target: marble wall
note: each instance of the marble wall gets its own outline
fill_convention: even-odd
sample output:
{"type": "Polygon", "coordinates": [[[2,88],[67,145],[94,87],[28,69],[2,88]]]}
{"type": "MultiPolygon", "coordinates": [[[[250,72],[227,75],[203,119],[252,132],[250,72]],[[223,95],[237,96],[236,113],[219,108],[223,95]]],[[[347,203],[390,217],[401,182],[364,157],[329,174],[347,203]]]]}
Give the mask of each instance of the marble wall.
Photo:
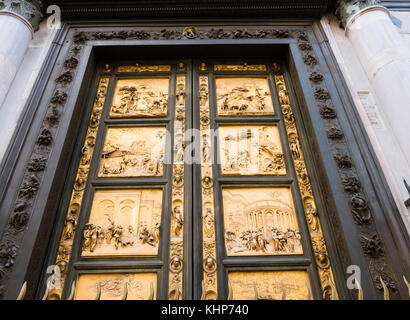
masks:
{"type": "MultiPolygon", "coordinates": [[[[408,231],[410,232],[410,209],[403,204],[410,196],[403,182],[403,177],[410,183],[410,125],[410,107],[404,91],[402,87],[409,81],[410,73],[407,72],[410,59],[410,12],[391,12],[392,16],[397,17],[401,22],[401,26],[391,24],[387,15],[382,12],[373,12],[359,22],[358,28],[367,29],[372,39],[358,38],[357,31],[346,31],[339,26],[339,21],[332,15],[328,15],[322,18],[320,22],[324,29],[349,88],[358,111],[369,136],[374,150],[381,165],[390,188],[408,231]],[[404,43],[405,48],[398,48],[404,43]],[[398,72],[392,68],[399,68],[398,72]],[[395,93],[397,89],[399,94],[395,93]]],[[[365,38],[365,33],[360,36],[365,38]]]]}

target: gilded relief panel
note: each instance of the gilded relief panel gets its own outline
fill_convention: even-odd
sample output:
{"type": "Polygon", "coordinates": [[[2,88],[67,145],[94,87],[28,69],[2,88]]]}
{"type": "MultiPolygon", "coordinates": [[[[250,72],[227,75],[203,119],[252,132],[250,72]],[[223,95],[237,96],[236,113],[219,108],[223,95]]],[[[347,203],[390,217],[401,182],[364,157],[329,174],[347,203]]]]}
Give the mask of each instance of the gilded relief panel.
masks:
{"type": "Polygon", "coordinates": [[[225,243],[228,256],[285,255],[303,254],[301,242],[301,237],[295,213],[291,192],[289,188],[285,187],[275,187],[273,188],[223,188],[223,195],[224,216],[225,232],[225,243]]]}
{"type": "Polygon", "coordinates": [[[219,130],[221,165],[223,175],[286,175],[286,170],[283,151],[281,145],[278,126],[254,126],[242,125],[240,126],[220,126],[219,130]]]}
{"type": "Polygon", "coordinates": [[[115,91],[113,100],[113,104],[110,111],[110,118],[118,118],[153,117],[166,117],[167,115],[169,88],[169,77],[165,78],[146,78],[124,79],[118,80],[115,91]]]}
{"type": "Polygon", "coordinates": [[[270,92],[268,79],[259,77],[227,77],[219,78],[216,79],[216,89],[218,112],[219,116],[261,116],[274,115],[274,111],[272,99],[270,92]]]}
{"type": "Polygon", "coordinates": [[[171,66],[169,65],[144,65],[134,64],[136,65],[132,65],[120,66],[118,68],[118,72],[171,72],[171,66]]]}
{"type": "Polygon", "coordinates": [[[162,189],[123,189],[121,190],[99,190],[95,193],[89,221],[86,225],[83,232],[84,239],[82,257],[118,256],[156,256],[158,253],[162,206],[162,189]]]}
{"type": "Polygon", "coordinates": [[[99,173],[99,177],[130,177],[153,176],[163,176],[166,133],[166,127],[124,127],[120,128],[109,128],[102,153],[99,173]]]}
{"type": "Polygon", "coordinates": [[[155,289],[157,286],[157,277],[156,273],[135,273],[131,274],[83,274],[79,275],[75,291],[74,300],[154,300],[156,295],[155,289]]]}
{"type": "Polygon", "coordinates": [[[254,272],[230,272],[228,277],[232,290],[233,295],[232,299],[235,300],[311,300],[312,298],[309,278],[307,272],[303,271],[268,271],[264,272],[260,271],[254,272]]]}
{"type": "Polygon", "coordinates": [[[215,65],[214,69],[215,71],[236,72],[256,71],[267,71],[267,69],[266,65],[249,65],[245,63],[241,65],[215,65]]]}

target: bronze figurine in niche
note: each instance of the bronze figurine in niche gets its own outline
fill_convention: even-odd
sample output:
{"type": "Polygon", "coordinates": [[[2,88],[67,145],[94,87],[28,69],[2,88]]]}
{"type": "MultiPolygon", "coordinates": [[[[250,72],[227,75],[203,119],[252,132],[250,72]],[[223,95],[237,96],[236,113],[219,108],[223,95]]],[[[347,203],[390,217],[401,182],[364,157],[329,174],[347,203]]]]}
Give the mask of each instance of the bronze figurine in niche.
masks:
{"type": "Polygon", "coordinates": [[[228,256],[265,255],[278,255],[303,254],[301,243],[301,237],[295,213],[291,192],[289,188],[283,187],[276,187],[274,188],[227,188],[223,189],[223,198],[226,248],[228,256]]]}
{"type": "Polygon", "coordinates": [[[118,80],[110,113],[110,118],[143,117],[167,117],[169,82],[169,77],[166,78],[145,78],[123,79],[118,80]]]}
{"type": "Polygon", "coordinates": [[[216,88],[218,112],[219,116],[259,116],[274,115],[274,111],[272,99],[270,92],[268,79],[263,77],[258,78],[240,77],[224,77],[216,79],[216,88]]]}
{"type": "Polygon", "coordinates": [[[124,127],[120,128],[109,128],[103,150],[99,173],[99,177],[129,177],[152,176],[162,176],[164,168],[164,160],[166,133],[166,127],[131,127],[127,128],[124,127]]]}
{"type": "Polygon", "coordinates": [[[278,126],[247,126],[220,126],[219,131],[221,163],[222,171],[222,175],[286,175],[286,171],[285,162],[280,140],[278,126]]]}
{"type": "Polygon", "coordinates": [[[158,253],[158,248],[160,233],[161,216],[162,206],[162,190],[158,189],[123,189],[119,190],[99,190],[95,192],[90,218],[83,231],[84,240],[82,257],[117,256],[156,256],[158,253]]]}

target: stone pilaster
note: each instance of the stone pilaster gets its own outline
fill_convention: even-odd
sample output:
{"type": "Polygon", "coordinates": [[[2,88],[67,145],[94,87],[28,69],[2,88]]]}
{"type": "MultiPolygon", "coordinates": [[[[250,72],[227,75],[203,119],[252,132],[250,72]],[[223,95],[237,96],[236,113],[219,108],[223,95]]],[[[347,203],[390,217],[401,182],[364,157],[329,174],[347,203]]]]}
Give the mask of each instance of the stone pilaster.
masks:
{"type": "Polygon", "coordinates": [[[29,43],[33,36],[35,31],[39,29],[39,24],[43,17],[43,11],[45,6],[43,1],[39,0],[0,0],[0,109],[7,95],[13,80],[25,56],[29,43]]]}
{"type": "Polygon", "coordinates": [[[0,0],[0,12],[10,12],[18,15],[25,19],[32,26],[34,31],[38,31],[40,21],[42,20],[44,16],[43,12],[45,7],[44,1],[40,0],[0,0]]]}
{"type": "Polygon", "coordinates": [[[389,164],[388,172],[392,172],[395,194],[405,225],[410,231],[410,210],[404,206],[408,198],[408,192],[402,178],[410,182],[410,174],[408,169],[410,165],[410,151],[409,128],[410,110],[409,106],[410,96],[410,48],[397,27],[393,24],[389,10],[380,4],[380,0],[337,0],[334,13],[339,19],[341,25],[345,28],[347,36],[376,96],[376,103],[386,125],[385,129],[378,128],[378,133],[388,137],[390,141],[394,141],[394,145],[383,145],[383,162],[389,164]]]}

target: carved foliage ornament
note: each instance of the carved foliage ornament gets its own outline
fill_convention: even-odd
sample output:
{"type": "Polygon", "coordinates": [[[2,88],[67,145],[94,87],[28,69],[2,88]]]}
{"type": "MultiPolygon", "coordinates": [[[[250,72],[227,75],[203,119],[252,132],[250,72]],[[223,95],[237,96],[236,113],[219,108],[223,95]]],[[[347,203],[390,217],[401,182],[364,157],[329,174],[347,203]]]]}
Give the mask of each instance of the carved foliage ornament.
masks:
{"type": "Polygon", "coordinates": [[[212,28],[206,31],[199,31],[193,27],[188,27],[183,30],[173,30],[163,29],[158,32],[149,32],[138,30],[117,31],[109,32],[79,32],[75,34],[73,40],[75,44],[83,44],[89,40],[105,40],[126,39],[131,40],[135,39],[142,40],[146,40],[150,39],[157,40],[161,39],[166,40],[193,39],[230,39],[275,38],[287,38],[291,36],[291,32],[289,30],[277,29],[268,29],[251,31],[241,29],[226,31],[221,28],[212,28]]]}
{"type": "MultiPolygon", "coordinates": [[[[314,95],[318,102],[319,112],[329,128],[327,134],[333,150],[333,156],[336,163],[339,168],[341,180],[348,197],[353,219],[358,226],[358,232],[365,236],[367,240],[362,239],[362,245],[363,251],[366,255],[368,264],[374,284],[380,290],[384,289],[380,284],[380,278],[387,283],[390,283],[389,288],[395,291],[395,282],[391,275],[391,271],[384,255],[383,245],[375,227],[371,220],[371,211],[357,176],[356,169],[350,155],[350,151],[346,147],[345,136],[339,123],[338,117],[329,93],[323,86],[323,77],[313,50],[308,50],[304,55],[304,60],[307,70],[310,74],[310,79],[314,88],[314,95]],[[368,254],[370,248],[378,247],[372,251],[372,254],[368,254]],[[369,239],[369,231],[372,235],[369,239]]],[[[338,12],[343,25],[346,23],[346,19],[360,10],[370,5],[378,5],[379,1],[371,0],[349,1],[339,0],[337,4],[338,12]]],[[[300,48],[300,43],[308,41],[307,34],[303,31],[295,34],[300,48]]]]}

